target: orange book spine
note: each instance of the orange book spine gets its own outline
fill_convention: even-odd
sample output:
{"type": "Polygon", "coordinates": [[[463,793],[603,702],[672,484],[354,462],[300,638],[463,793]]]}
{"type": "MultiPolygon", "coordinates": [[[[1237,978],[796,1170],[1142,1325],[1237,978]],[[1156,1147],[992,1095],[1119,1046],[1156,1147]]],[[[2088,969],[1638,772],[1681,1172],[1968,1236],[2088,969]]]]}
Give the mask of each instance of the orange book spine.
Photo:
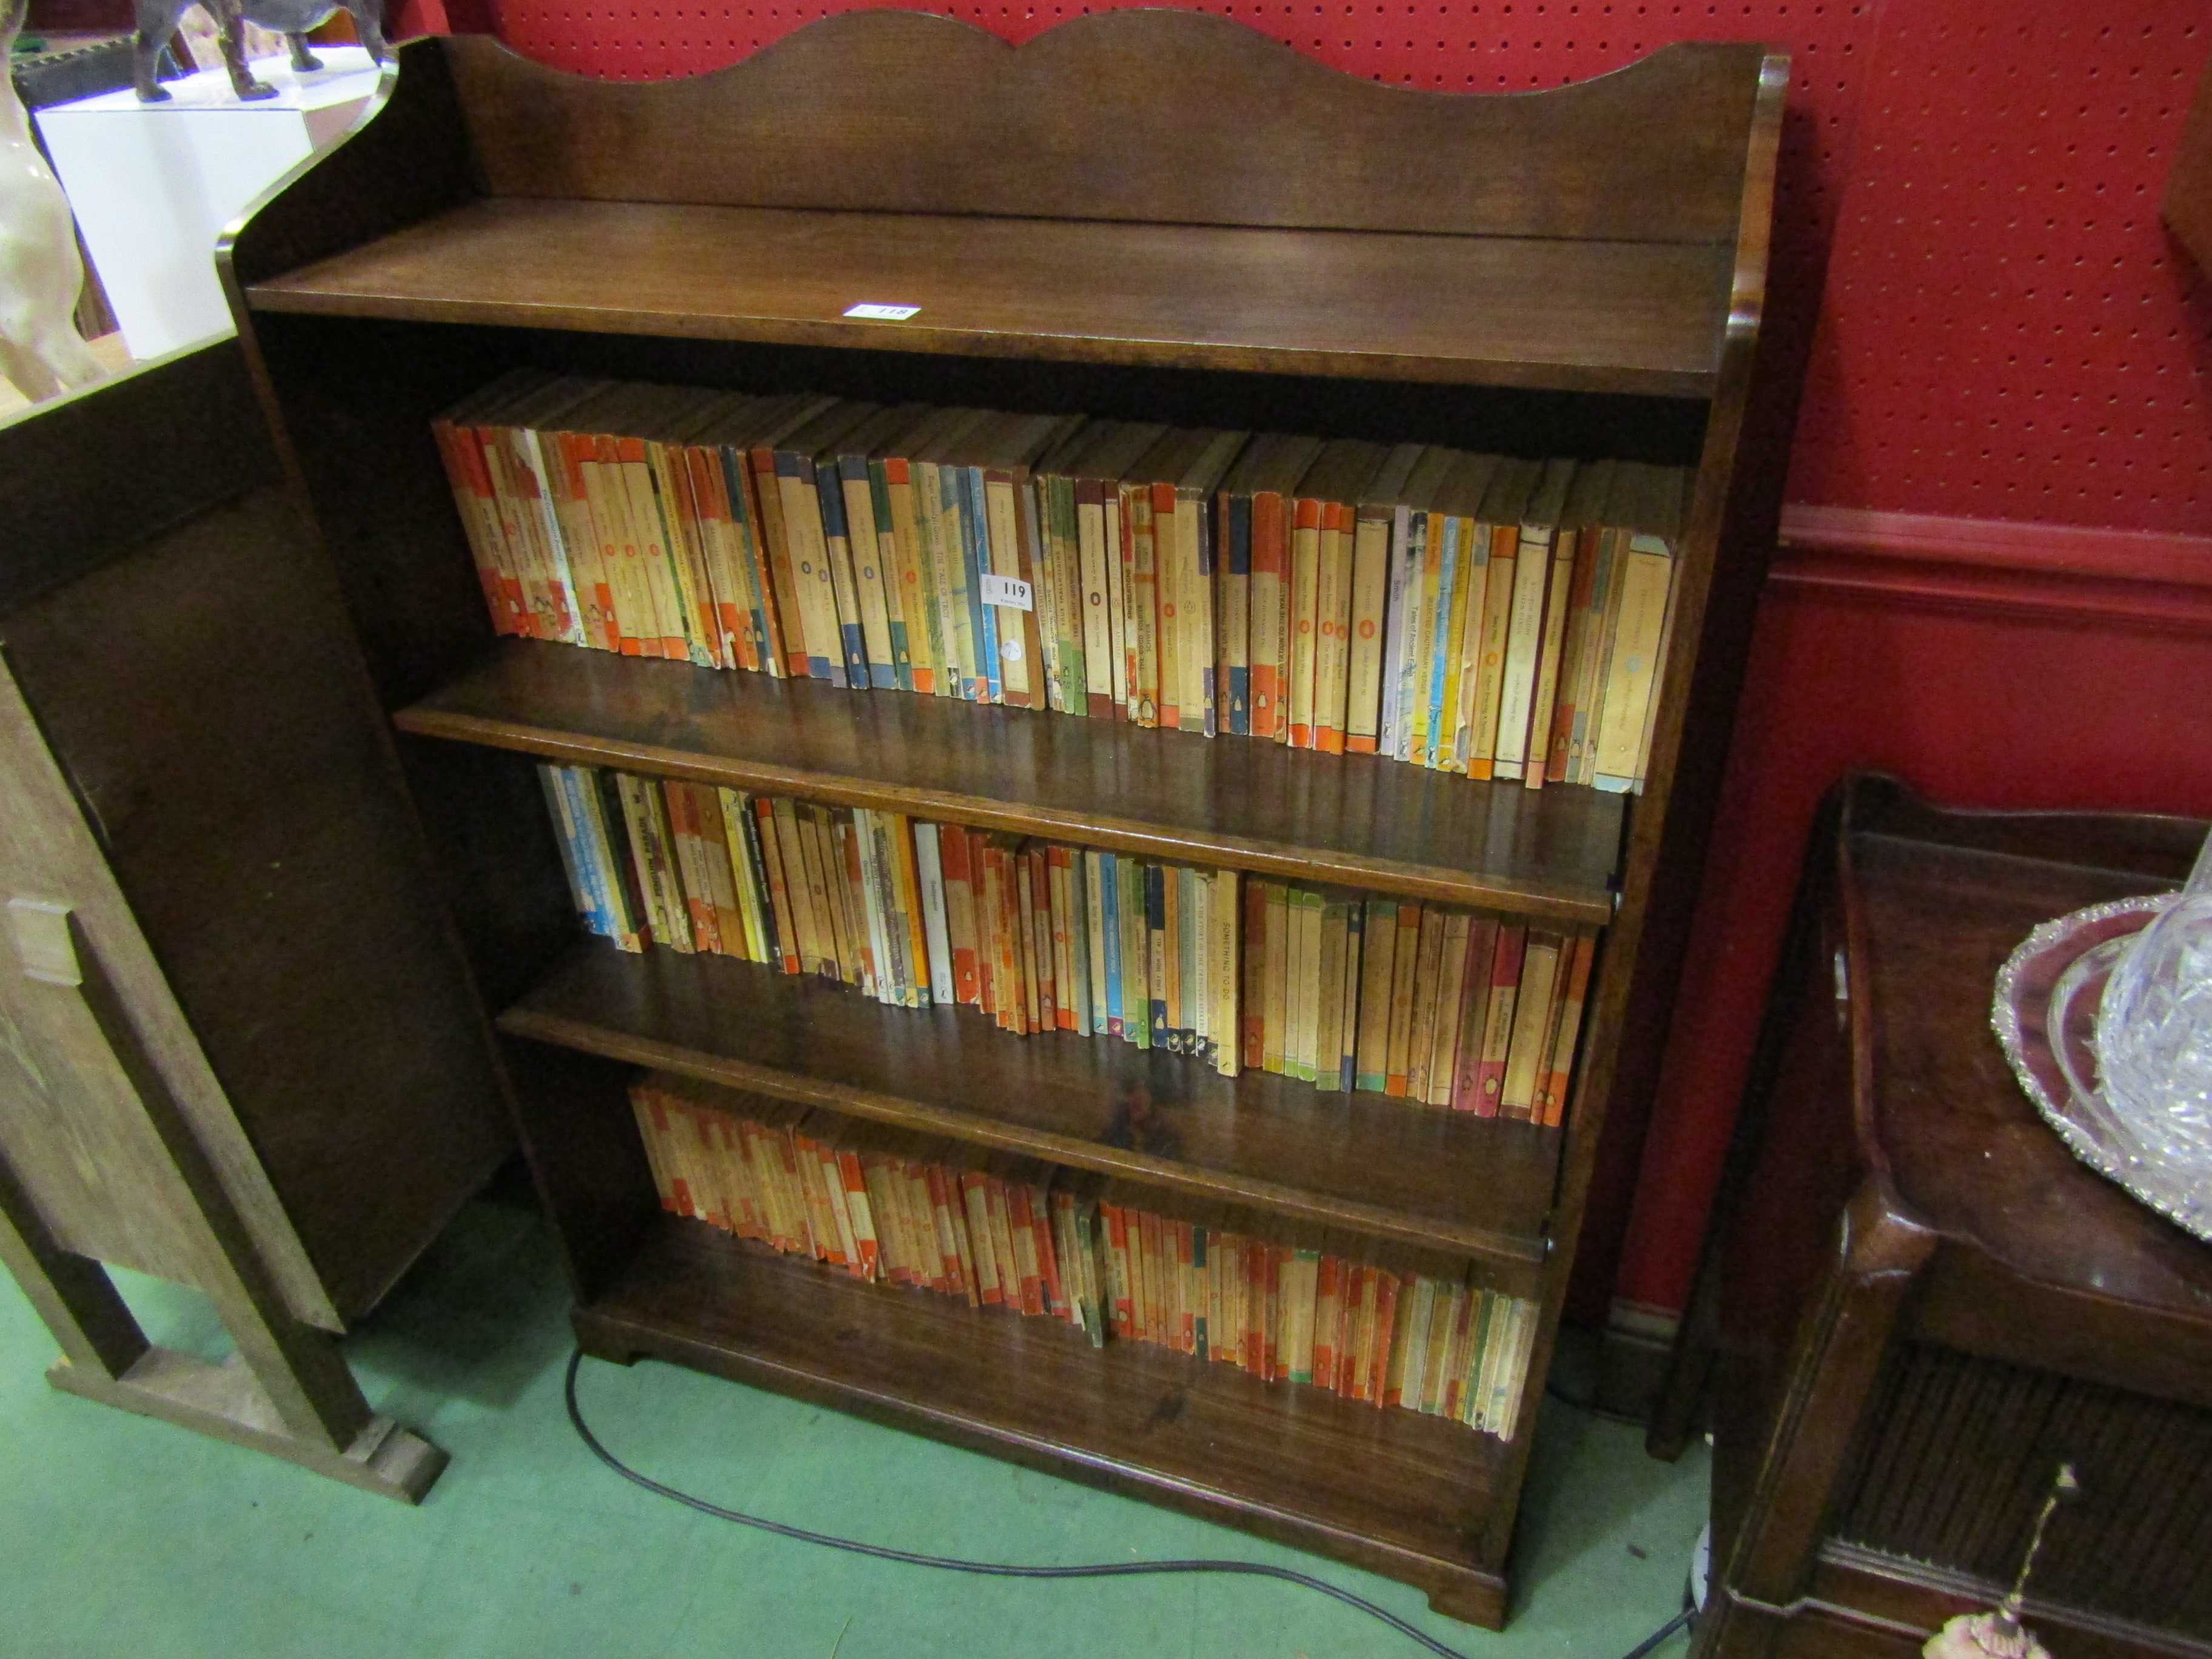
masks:
{"type": "Polygon", "coordinates": [[[1422,907],[1417,903],[1401,901],[1397,907],[1397,939],[1392,954],[1393,973],[1388,1023],[1386,1094],[1398,1098],[1406,1096],[1412,1036],[1415,980],[1419,960],[1422,907]]]}
{"type": "Polygon", "coordinates": [[[1282,560],[1282,499],[1279,494],[1262,492],[1252,495],[1249,508],[1250,567],[1249,671],[1251,689],[1251,736],[1271,742],[1278,739],[1284,677],[1280,666],[1283,588],[1287,575],[1282,560]]]}
{"type": "Polygon", "coordinates": [[[1155,483],[1150,490],[1154,542],[1154,573],[1157,589],[1158,724],[1164,728],[1177,728],[1182,722],[1182,628],[1179,619],[1182,605],[1188,602],[1181,592],[1180,562],[1176,556],[1174,527],[1177,493],[1173,484],[1155,483]]]}
{"type": "Polygon", "coordinates": [[[793,905],[770,799],[756,796],[750,802],[759,832],[762,860],[769,884],[771,908],[775,921],[775,944],[784,974],[795,975],[804,971],[797,914],[793,905]]]}
{"type": "Polygon", "coordinates": [[[669,565],[674,555],[655,505],[645,441],[617,434],[613,440],[615,452],[629,483],[633,534],[636,537],[638,559],[659,623],[659,655],[670,660],[684,660],[689,655],[676,580],[669,565]]]}
{"type": "Polygon", "coordinates": [[[1288,1352],[1284,1338],[1286,1334],[1285,1270],[1290,1264],[1291,1254],[1285,1246],[1271,1243],[1265,1247],[1265,1280],[1267,1331],[1263,1349],[1263,1378],[1277,1382],[1288,1381],[1288,1352]]]}
{"type": "Polygon", "coordinates": [[[1290,744],[1299,749],[1315,747],[1318,602],[1322,518],[1322,503],[1309,497],[1295,501],[1291,545],[1290,684],[1288,693],[1290,744]]]}
{"type": "Polygon", "coordinates": [[[1022,896],[1024,905],[1024,943],[1028,949],[1027,969],[1033,995],[1030,1009],[1032,1030],[1045,1032],[1059,1029],[1058,1015],[1061,988],[1058,983],[1050,896],[1050,874],[1045,848],[1033,843],[1022,853],[1022,896]]]}
{"type": "Polygon", "coordinates": [[[945,890],[946,923],[953,969],[955,998],[959,1004],[981,1008],[982,1000],[977,939],[976,878],[969,832],[957,825],[945,825],[939,835],[940,862],[945,890]]]}
{"type": "Polygon", "coordinates": [[[976,909],[975,930],[979,991],[978,1007],[1004,1030],[1011,1028],[1000,1008],[1000,888],[1001,872],[993,848],[979,832],[970,832],[969,837],[976,909]]]}
{"type": "Polygon", "coordinates": [[[1477,1066],[1474,1110],[1479,1115],[1494,1117],[1498,1115],[1528,929],[1524,924],[1502,924],[1498,929],[1480,1059],[1477,1066]]]}
{"type": "Polygon", "coordinates": [[[591,498],[585,464],[589,458],[590,440],[568,432],[558,434],[554,454],[561,472],[562,491],[581,507],[576,518],[580,536],[588,532],[593,544],[587,559],[592,573],[589,592],[576,595],[595,644],[619,653],[622,645],[612,576],[603,558],[607,538],[599,526],[591,498]]]}
{"type": "Polygon", "coordinates": [[[1249,1071],[1265,1070],[1265,1035],[1267,994],[1267,884],[1249,876],[1243,884],[1244,938],[1243,970],[1243,995],[1239,1011],[1242,1065],[1249,1071]]]}
{"type": "MultiPolygon", "coordinates": [[[[650,1091],[645,1097],[652,1128],[652,1150],[660,1152],[664,1159],[673,1143],[666,1100],[658,1091],[650,1091]]],[[[678,1215],[690,1214],[688,1190],[682,1190],[681,1176],[666,1168],[663,1164],[664,1183],[661,1194],[663,1207],[678,1215]]]]}
{"type": "Polygon", "coordinates": [[[1148,1209],[1139,1213],[1139,1240],[1143,1262],[1141,1282],[1143,1293],[1144,1340],[1156,1346],[1171,1346],[1168,1323],[1168,1281],[1166,1270],[1169,1255],[1162,1218],[1148,1209]]]}
{"type": "Polygon", "coordinates": [[[1542,1085],[1542,1122],[1548,1127],[1559,1127],[1563,1122],[1594,961],[1595,936],[1585,934],[1577,939],[1559,1014],[1559,1027],[1542,1085]]]}
{"type": "Polygon", "coordinates": [[[1192,1224],[1178,1219],[1173,1224],[1174,1267],[1180,1293],[1175,1299],[1177,1312],[1176,1329],[1171,1333],[1174,1346],[1183,1354],[1196,1355],[1196,1310],[1191,1294],[1194,1276],[1194,1243],[1192,1224]]]}
{"type": "Polygon", "coordinates": [[[1101,1202],[1098,1212],[1106,1234],[1111,1326],[1116,1337],[1127,1341],[1135,1340],[1133,1303],[1127,1268],[1127,1216],[1121,1206],[1101,1202]]]}
{"type": "Polygon", "coordinates": [[[689,787],[672,780],[663,780],[662,792],[673,837],[679,880],[696,951],[720,954],[721,947],[718,915],[714,906],[712,885],[706,874],[702,831],[696,805],[689,787]]]}
{"type": "Polygon", "coordinates": [[[658,658],[665,654],[652,587],[647,575],[642,536],[633,522],[620,442],[611,434],[599,434],[590,437],[593,460],[589,477],[595,489],[591,499],[603,533],[602,556],[616,586],[622,654],[658,658]]]}
{"type": "Polygon", "coordinates": [[[710,564],[713,556],[707,544],[712,529],[704,522],[689,467],[679,447],[658,443],[647,446],[647,465],[665,516],[665,554],[679,604],[679,616],[688,636],[686,656],[696,662],[702,653],[708,665],[728,669],[733,663],[715,606],[710,564]]]}
{"type": "Polygon", "coordinates": [[[489,482],[493,507],[508,556],[507,570],[515,579],[523,615],[522,631],[528,638],[557,639],[554,605],[544,562],[526,530],[523,503],[514,476],[516,469],[506,447],[511,434],[507,428],[486,425],[473,429],[477,452],[489,482]]]}
{"type": "Polygon", "coordinates": [[[1346,704],[1348,685],[1353,519],[1351,508],[1333,501],[1324,506],[1321,530],[1321,554],[1316,597],[1316,688],[1314,696],[1314,747],[1326,753],[1343,754],[1346,738],[1346,704]]]}
{"type": "Polygon", "coordinates": [[[1046,849],[1055,993],[1056,1025],[1060,1030],[1077,1031],[1079,1013],[1083,1017],[1083,1028],[1087,1033],[1089,1012],[1074,1008],[1073,937],[1072,933],[1071,848],[1055,843],[1046,849]]]}
{"type": "Polygon", "coordinates": [[[432,422],[432,434],[441,459],[470,547],[495,633],[501,635],[517,633],[516,619],[507,611],[498,555],[492,540],[483,503],[477,497],[472,469],[463,451],[459,430],[451,422],[441,418],[432,422]]]}
{"type": "Polygon", "coordinates": [[[740,534],[716,453],[696,447],[678,450],[690,481],[702,548],[712,588],[707,598],[715,649],[722,665],[757,672],[761,665],[752,633],[738,544],[740,534]]]}
{"type": "Polygon", "coordinates": [[[1323,1254],[1319,1261],[1315,1292],[1316,1311],[1310,1374],[1316,1385],[1334,1391],[1336,1379],[1337,1328],[1340,1319],[1340,1259],[1333,1254],[1323,1254]]]}
{"type": "Polygon", "coordinates": [[[1031,1206],[1031,1190],[1026,1182],[1014,1180],[1006,1182],[1007,1220],[1022,1272],[1021,1293],[1022,1311],[1026,1316],[1042,1317],[1048,1312],[1043,1260],[1040,1257],[1037,1220],[1031,1206]]]}
{"type": "Polygon", "coordinates": [[[1000,1282],[989,1223],[986,1179],[981,1171],[972,1169],[961,1172],[960,1187],[976,1283],[976,1299],[981,1305],[999,1306],[1006,1304],[1005,1288],[1000,1282]]]}
{"type": "Polygon", "coordinates": [[[1395,1316],[1401,1288],[1398,1277],[1389,1272],[1378,1268],[1375,1271],[1376,1290],[1375,1333],[1370,1361],[1369,1398],[1379,1409],[1385,1404],[1385,1389],[1395,1333],[1395,1316]]]}
{"type": "Polygon", "coordinates": [[[761,445],[746,453],[746,471],[768,575],[774,599],[771,623],[785,678],[805,678],[810,673],[798,583],[776,473],[774,448],[761,445]]]}
{"type": "Polygon", "coordinates": [[[1028,978],[1027,918],[1023,909],[1017,866],[1023,865],[1018,848],[994,845],[990,851],[998,878],[997,912],[1000,1016],[1002,1023],[1019,1035],[1027,1035],[1036,1028],[1033,1014],[1034,990],[1028,978]]]}
{"type": "Polygon", "coordinates": [[[1374,1297],[1373,1269],[1366,1264],[1355,1261],[1349,1264],[1342,1295],[1344,1303],[1343,1334],[1339,1357],[1336,1392],[1346,1399],[1364,1401],[1367,1370],[1364,1362],[1371,1342],[1374,1297]]]}
{"type": "Polygon", "coordinates": [[[1064,1318],[1067,1316],[1068,1304],[1057,1249],[1047,1191],[1042,1186],[1028,1186],[1026,1190],[1044,1312],[1049,1316],[1064,1318]]]}
{"type": "Polygon", "coordinates": [[[1251,1374],[1265,1378],[1267,1358],[1266,1309],[1266,1248],[1259,1240],[1245,1239],[1236,1267],[1243,1279],[1245,1317],[1243,1333],[1243,1368],[1251,1374]]]}
{"type": "Polygon", "coordinates": [[[833,1149],[834,1163],[853,1239],[853,1250],[848,1270],[855,1276],[872,1282],[879,1278],[881,1248],[867,1193],[863,1169],[858,1153],[846,1148],[833,1149]]]}

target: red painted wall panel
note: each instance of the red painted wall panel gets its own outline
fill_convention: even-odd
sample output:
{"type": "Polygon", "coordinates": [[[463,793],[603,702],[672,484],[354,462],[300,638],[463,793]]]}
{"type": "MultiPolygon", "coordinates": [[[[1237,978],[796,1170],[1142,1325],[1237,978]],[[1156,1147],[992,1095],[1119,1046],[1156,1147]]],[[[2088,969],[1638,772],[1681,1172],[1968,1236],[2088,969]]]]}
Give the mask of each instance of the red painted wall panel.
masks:
{"type": "Polygon", "coordinates": [[[1934,514],[2199,532],[2212,526],[2212,433],[2205,385],[2212,308],[2206,284],[2161,228],[2156,209],[2171,154],[2212,40],[2199,9],[2164,0],[2111,0],[2096,6],[1996,0],[1889,7],[1862,91],[1859,138],[1841,209],[1790,483],[1791,501],[1934,514]]]}

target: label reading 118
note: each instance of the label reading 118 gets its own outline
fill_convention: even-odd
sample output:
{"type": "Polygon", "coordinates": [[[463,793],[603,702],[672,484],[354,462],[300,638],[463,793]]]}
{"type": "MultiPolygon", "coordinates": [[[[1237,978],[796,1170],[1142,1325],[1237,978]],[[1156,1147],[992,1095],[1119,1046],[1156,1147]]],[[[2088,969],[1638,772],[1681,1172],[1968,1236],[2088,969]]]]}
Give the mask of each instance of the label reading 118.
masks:
{"type": "Polygon", "coordinates": [[[983,603],[1026,611],[1034,611],[1030,583],[993,574],[983,574],[981,577],[981,596],[983,603]]]}

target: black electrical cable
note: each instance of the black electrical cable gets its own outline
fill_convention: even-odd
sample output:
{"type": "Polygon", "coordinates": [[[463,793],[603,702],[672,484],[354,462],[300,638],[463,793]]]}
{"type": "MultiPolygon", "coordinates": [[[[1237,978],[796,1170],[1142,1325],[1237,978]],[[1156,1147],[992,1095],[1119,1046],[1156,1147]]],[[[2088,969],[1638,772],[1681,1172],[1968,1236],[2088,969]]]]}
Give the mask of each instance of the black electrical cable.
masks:
{"type": "MultiPolygon", "coordinates": [[[[577,1380],[583,1353],[573,1350],[567,1368],[564,1389],[568,1414],[574,1430],[595,1457],[623,1478],[644,1489],[706,1515],[784,1537],[881,1560],[980,1576],[1042,1580],[1115,1577],[1165,1574],[1216,1574],[1272,1578],[1314,1590],[1377,1620],[1443,1659],[1468,1659],[1468,1656],[1449,1647],[1374,1602],[1310,1574],[1261,1563],[1211,1559],[1175,1559],[1053,1566],[985,1562],[905,1551],[809,1530],[722,1507],[651,1479],[623,1462],[606,1449],[585,1421],[578,1400],[577,1380]]],[[[1688,1607],[1622,1657],[1642,1659],[1691,1620],[1693,1610],[1688,1607]]]]}
{"type": "MultiPolygon", "coordinates": [[[[1645,1419],[1597,1405],[1589,1401],[1576,1399],[1564,1392],[1556,1383],[1547,1381],[1547,1396],[1571,1408],[1604,1420],[1642,1428],[1649,1426],[1645,1419]]],[[[1624,1656],[1622,1659],[1638,1659],[1638,1656],[1624,1656]]]]}

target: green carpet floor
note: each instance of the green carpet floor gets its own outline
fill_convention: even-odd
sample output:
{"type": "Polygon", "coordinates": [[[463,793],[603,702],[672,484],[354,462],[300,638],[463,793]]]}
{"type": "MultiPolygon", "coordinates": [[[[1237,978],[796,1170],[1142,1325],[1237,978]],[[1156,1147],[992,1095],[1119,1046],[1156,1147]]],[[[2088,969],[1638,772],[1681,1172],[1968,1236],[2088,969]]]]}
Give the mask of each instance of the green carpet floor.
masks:
{"type": "MultiPolygon", "coordinates": [[[[283,1463],[56,1393],[43,1382],[52,1342],[12,1285],[0,1291],[0,1651],[13,1656],[744,1656],[745,1659],[986,1659],[1000,1655],[1413,1659],[1421,1650],[1376,1623],[1301,1588],[1261,1581],[1188,1577],[1047,1584],[980,1580],[857,1559],[703,1518],[623,1483],[590,1458],[568,1430],[560,1394],[568,1342],[559,1268],[532,1216],[511,1204],[474,1204],[347,1347],[370,1402],[447,1448],[454,1461],[420,1510],[326,1483],[283,1463]]],[[[1285,1563],[1358,1590],[1471,1655],[1500,1659],[1613,1659],[1675,1611],[1707,1490],[1702,1451],[1670,1468],[1645,1457],[1638,1430],[1547,1404],[1522,1520],[1516,1615],[1503,1637],[1437,1618],[1413,1590],[1231,1531],[772,1395],[653,1363],[624,1369],[587,1361],[581,1384],[586,1412],[612,1450],[647,1473],[729,1506],[902,1547],[1042,1564],[1203,1554],[1285,1563]]],[[[219,1358],[226,1339],[198,1297],[121,1273],[126,1295],[155,1341],[219,1358]]]]}

